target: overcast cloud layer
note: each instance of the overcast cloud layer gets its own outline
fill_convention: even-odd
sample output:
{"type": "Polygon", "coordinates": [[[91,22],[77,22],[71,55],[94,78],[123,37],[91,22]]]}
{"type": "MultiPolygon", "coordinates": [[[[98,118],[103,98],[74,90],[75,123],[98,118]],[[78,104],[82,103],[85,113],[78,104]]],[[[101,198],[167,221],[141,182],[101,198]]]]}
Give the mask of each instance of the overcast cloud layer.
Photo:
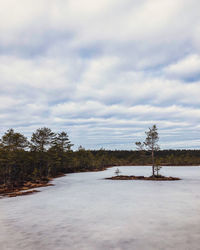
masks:
{"type": "Polygon", "coordinates": [[[0,120],[1,134],[11,127],[28,136],[37,128],[47,126],[55,131],[66,130],[76,147],[82,145],[87,148],[126,149],[134,149],[134,142],[144,138],[144,131],[156,123],[159,129],[161,148],[200,148],[200,1],[196,0],[103,0],[99,1],[89,0],[42,0],[38,1],[28,0],[0,0],[0,120]]]}

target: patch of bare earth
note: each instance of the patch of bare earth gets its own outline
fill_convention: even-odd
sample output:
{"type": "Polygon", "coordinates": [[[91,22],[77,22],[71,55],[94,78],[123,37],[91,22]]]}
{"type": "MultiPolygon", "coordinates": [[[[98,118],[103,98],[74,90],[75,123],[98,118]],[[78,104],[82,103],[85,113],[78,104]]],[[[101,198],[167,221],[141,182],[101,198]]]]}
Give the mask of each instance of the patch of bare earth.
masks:
{"type": "Polygon", "coordinates": [[[39,182],[27,182],[25,183],[21,186],[16,187],[12,187],[0,186],[0,196],[15,197],[17,196],[28,195],[38,192],[40,192],[39,190],[35,190],[35,188],[50,186],[54,186],[52,185],[54,184],[48,183],[50,181],[43,181],[39,182]]]}
{"type": "Polygon", "coordinates": [[[151,176],[147,177],[143,176],[134,176],[118,175],[119,176],[115,176],[106,178],[104,179],[113,180],[142,180],[159,181],[174,181],[181,180],[180,178],[174,177],[157,176],[151,176]]]}

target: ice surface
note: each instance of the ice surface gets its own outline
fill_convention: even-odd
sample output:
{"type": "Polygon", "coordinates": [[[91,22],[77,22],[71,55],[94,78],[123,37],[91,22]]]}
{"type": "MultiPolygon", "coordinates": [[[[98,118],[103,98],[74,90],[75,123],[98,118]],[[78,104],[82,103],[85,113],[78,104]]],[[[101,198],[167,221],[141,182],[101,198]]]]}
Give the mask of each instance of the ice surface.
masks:
{"type": "MultiPolygon", "coordinates": [[[[125,181],[107,180],[102,179],[105,177],[113,176],[116,168],[114,167],[102,172],[84,173],[79,173],[71,174],[54,180],[55,186],[49,187],[41,188],[42,192],[27,196],[12,198],[5,198],[0,200],[0,250],[107,250],[111,249],[136,250],[167,250],[171,249],[180,250],[200,250],[200,167],[162,167],[161,174],[168,176],[182,177],[181,181],[168,182],[170,181],[161,182],[134,180],[125,181]]],[[[151,175],[151,167],[118,167],[123,174],[138,175],[151,175]]]]}

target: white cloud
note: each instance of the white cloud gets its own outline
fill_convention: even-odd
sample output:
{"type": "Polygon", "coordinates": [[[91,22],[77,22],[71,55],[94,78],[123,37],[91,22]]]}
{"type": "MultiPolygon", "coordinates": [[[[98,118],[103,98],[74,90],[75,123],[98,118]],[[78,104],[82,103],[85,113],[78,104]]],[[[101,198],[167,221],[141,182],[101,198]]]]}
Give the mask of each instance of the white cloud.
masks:
{"type": "Polygon", "coordinates": [[[163,70],[170,76],[178,78],[183,79],[193,78],[200,77],[200,55],[194,54],[195,55],[190,55],[177,62],[170,65],[163,70]]]}
{"type": "Polygon", "coordinates": [[[87,147],[100,147],[104,145],[115,148],[119,143],[121,147],[132,148],[134,141],[143,135],[145,130],[154,123],[158,124],[163,140],[163,145],[173,145],[175,138],[182,146],[181,141],[188,141],[188,145],[198,146],[196,138],[199,133],[200,101],[199,96],[200,88],[199,75],[200,61],[199,38],[198,34],[200,22],[199,13],[200,2],[196,0],[186,1],[187,0],[168,1],[160,0],[134,1],[104,0],[97,2],[90,0],[72,1],[52,1],[42,0],[38,2],[31,0],[12,0],[0,1],[0,53],[0,111],[1,131],[14,127],[28,135],[37,127],[48,126],[55,130],[66,129],[70,134],[72,141],[77,145],[82,144],[87,147]]]}

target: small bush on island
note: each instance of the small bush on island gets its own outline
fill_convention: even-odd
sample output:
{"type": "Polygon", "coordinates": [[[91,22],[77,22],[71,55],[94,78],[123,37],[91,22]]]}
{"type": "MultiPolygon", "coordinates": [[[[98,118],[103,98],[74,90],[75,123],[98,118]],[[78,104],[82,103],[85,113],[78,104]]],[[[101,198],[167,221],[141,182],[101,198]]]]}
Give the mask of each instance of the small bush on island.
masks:
{"type": "Polygon", "coordinates": [[[115,174],[118,176],[119,176],[120,170],[118,168],[115,170],[115,174]]]}

